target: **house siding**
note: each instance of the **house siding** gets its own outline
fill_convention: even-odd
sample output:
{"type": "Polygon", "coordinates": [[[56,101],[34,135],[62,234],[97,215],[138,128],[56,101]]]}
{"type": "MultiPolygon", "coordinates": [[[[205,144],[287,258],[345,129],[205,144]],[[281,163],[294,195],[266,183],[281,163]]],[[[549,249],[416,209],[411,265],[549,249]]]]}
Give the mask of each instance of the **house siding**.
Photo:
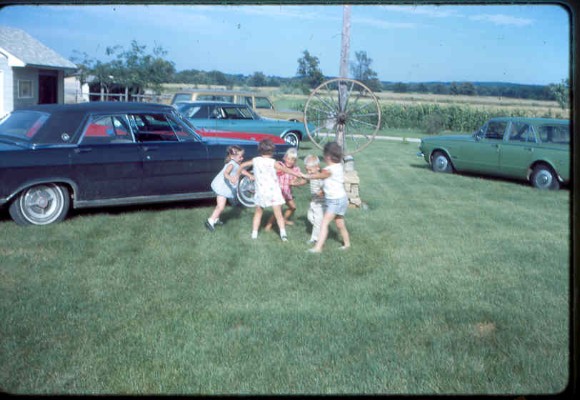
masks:
{"type": "Polygon", "coordinates": [[[0,86],[1,91],[0,94],[2,97],[2,102],[0,102],[0,116],[12,111],[14,107],[12,93],[13,95],[14,87],[13,72],[11,67],[8,65],[8,61],[7,57],[0,53],[0,71],[2,71],[0,78],[3,79],[2,83],[0,86]]]}
{"type": "Polygon", "coordinates": [[[14,105],[13,109],[17,109],[30,106],[37,105],[38,103],[38,69],[34,68],[14,68],[13,91],[14,105]],[[19,98],[19,86],[18,82],[21,80],[28,81],[32,81],[32,96],[29,98],[19,98]]]}

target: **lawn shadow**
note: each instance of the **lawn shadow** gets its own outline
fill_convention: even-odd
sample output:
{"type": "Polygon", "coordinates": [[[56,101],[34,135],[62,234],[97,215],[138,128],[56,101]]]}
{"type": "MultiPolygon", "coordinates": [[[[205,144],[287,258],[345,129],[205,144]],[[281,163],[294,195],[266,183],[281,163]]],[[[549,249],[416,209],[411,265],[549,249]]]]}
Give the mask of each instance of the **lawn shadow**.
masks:
{"type": "Polygon", "coordinates": [[[0,209],[0,222],[8,221],[12,219],[11,218],[9,214],[8,209],[7,207],[0,209]]]}
{"type": "MultiPolygon", "coordinates": [[[[308,240],[312,233],[313,226],[308,219],[306,215],[302,215],[294,220],[297,225],[299,221],[303,224],[305,234],[308,235],[308,240]]],[[[336,240],[342,244],[342,240],[334,222],[331,222],[328,235],[327,240],[336,240]]]]}
{"type": "MultiPolygon", "coordinates": [[[[532,186],[529,181],[521,180],[513,178],[496,176],[490,175],[485,175],[472,172],[456,172],[456,171],[451,174],[468,177],[499,182],[503,182],[516,184],[520,186],[528,187],[532,186]]],[[[411,164],[410,167],[420,169],[426,169],[431,171],[430,165],[426,164],[425,165],[415,164],[411,164]]],[[[570,183],[561,184],[560,190],[570,190],[570,183]]]]}
{"type": "Polygon", "coordinates": [[[225,208],[225,209],[221,214],[219,218],[224,224],[231,220],[239,219],[243,211],[246,207],[242,205],[238,205],[234,206],[229,206],[225,208]]]}
{"type": "Polygon", "coordinates": [[[188,209],[200,207],[207,207],[215,205],[215,199],[200,199],[183,201],[160,203],[156,203],[136,205],[128,205],[93,208],[71,209],[66,219],[73,219],[80,216],[107,215],[113,215],[113,216],[130,213],[151,212],[155,212],[173,209],[188,209]]]}

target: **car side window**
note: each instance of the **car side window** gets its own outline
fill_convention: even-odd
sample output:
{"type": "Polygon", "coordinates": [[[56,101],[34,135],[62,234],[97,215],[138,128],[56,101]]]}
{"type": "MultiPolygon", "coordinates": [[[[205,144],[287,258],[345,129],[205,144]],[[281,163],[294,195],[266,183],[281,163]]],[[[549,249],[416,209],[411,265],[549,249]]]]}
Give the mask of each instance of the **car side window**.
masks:
{"type": "Polygon", "coordinates": [[[208,111],[209,115],[209,118],[212,119],[220,119],[224,118],[224,117],[222,113],[222,109],[219,107],[213,107],[208,111]]]}
{"type": "Polygon", "coordinates": [[[523,142],[534,141],[532,133],[529,125],[524,123],[516,122],[512,122],[510,126],[508,140],[511,142],[523,142]]]}
{"type": "Polygon", "coordinates": [[[101,144],[123,142],[133,142],[129,127],[124,119],[118,116],[100,116],[91,119],[85,130],[81,144],[101,144]]]}
{"type": "Polygon", "coordinates": [[[245,102],[239,102],[243,104],[245,104],[244,103],[250,107],[253,108],[253,104],[252,97],[250,96],[243,96],[243,100],[244,98],[245,102]]]}
{"type": "Polygon", "coordinates": [[[196,119],[208,119],[209,117],[209,113],[208,106],[193,106],[188,109],[185,113],[186,117],[196,119]]]}
{"type": "Polygon", "coordinates": [[[499,121],[490,121],[487,126],[485,134],[485,139],[496,140],[502,140],[507,126],[507,122],[499,121]]]}
{"type": "Polygon", "coordinates": [[[569,127],[560,125],[542,125],[544,126],[539,126],[537,130],[539,139],[543,143],[569,144],[570,144],[570,131],[569,127]]]}
{"type": "Polygon", "coordinates": [[[142,114],[131,114],[129,117],[132,127],[136,130],[135,135],[138,142],[165,141],[178,141],[176,134],[170,122],[164,114],[150,114],[144,113],[142,114]]]}
{"type": "Polygon", "coordinates": [[[222,109],[226,119],[252,119],[251,114],[247,112],[247,108],[235,107],[223,107],[223,109],[222,109]]]}
{"type": "Polygon", "coordinates": [[[256,109],[273,109],[273,105],[271,103],[268,98],[264,97],[255,97],[256,107],[256,109]]]}

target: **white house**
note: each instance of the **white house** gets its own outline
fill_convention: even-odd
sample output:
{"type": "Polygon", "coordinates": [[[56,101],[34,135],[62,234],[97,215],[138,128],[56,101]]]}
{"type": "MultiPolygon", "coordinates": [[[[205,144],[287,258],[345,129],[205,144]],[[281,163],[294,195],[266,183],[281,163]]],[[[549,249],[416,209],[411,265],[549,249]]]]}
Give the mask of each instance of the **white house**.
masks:
{"type": "Polygon", "coordinates": [[[5,26],[0,26],[0,116],[19,108],[37,104],[64,103],[65,92],[64,81],[65,72],[72,72],[78,69],[76,65],[41,43],[22,30],[5,26]]]}

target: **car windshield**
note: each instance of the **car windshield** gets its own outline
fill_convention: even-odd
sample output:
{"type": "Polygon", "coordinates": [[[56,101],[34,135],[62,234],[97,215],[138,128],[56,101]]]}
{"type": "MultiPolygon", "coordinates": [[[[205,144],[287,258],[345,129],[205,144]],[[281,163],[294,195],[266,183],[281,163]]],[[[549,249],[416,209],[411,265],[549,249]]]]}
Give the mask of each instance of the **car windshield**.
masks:
{"type": "Polygon", "coordinates": [[[196,128],[194,124],[188,119],[184,118],[182,114],[177,113],[173,115],[174,120],[175,118],[179,123],[179,125],[183,126],[184,130],[188,132],[188,136],[187,138],[183,137],[180,138],[183,140],[200,140],[203,138],[197,132],[198,128],[196,128]]]}
{"type": "Polygon", "coordinates": [[[16,140],[30,142],[49,117],[49,114],[35,111],[14,111],[0,120],[0,136],[4,138],[8,137],[16,140]]]}

